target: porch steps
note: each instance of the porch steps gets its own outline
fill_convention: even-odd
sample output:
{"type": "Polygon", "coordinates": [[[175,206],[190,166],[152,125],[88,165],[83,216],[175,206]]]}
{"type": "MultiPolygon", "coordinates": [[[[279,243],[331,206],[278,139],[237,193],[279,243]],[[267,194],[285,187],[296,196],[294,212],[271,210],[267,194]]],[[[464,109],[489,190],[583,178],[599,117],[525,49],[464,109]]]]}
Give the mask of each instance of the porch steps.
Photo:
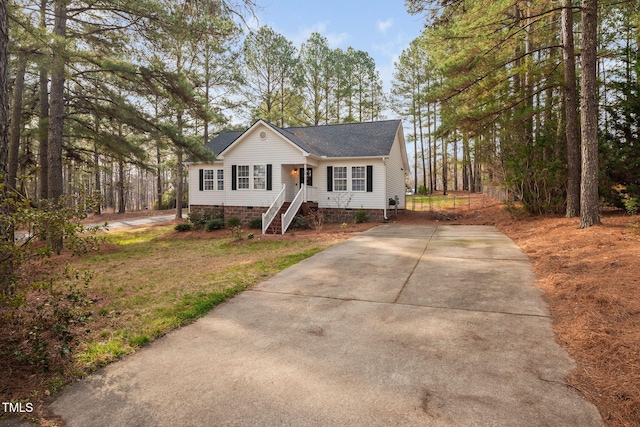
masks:
{"type": "Polygon", "coordinates": [[[282,206],[276,216],[266,230],[267,234],[271,233],[272,234],[281,234],[282,228],[282,222],[281,217],[287,210],[291,204],[290,202],[285,202],[282,206]]]}
{"type": "MultiPolygon", "coordinates": [[[[282,216],[287,210],[291,204],[291,202],[284,202],[284,203],[280,210],[272,222],[266,230],[267,234],[281,234],[282,226],[282,216]]],[[[318,203],[312,202],[306,202],[302,204],[302,205],[298,213],[301,213],[306,216],[309,212],[309,210],[318,208],[318,203]]]]}

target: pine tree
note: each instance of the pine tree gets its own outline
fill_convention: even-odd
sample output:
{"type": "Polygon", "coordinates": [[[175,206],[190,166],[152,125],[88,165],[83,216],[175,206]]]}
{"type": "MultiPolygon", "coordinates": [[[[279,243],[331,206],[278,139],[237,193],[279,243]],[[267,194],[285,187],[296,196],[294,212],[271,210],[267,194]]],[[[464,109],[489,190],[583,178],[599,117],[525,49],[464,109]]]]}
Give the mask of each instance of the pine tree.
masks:
{"type": "Polygon", "coordinates": [[[581,61],[582,65],[581,84],[581,126],[582,140],[581,151],[582,159],[580,205],[580,228],[587,228],[600,223],[598,181],[598,120],[597,97],[597,41],[598,29],[597,0],[582,0],[582,40],[581,61]]]}

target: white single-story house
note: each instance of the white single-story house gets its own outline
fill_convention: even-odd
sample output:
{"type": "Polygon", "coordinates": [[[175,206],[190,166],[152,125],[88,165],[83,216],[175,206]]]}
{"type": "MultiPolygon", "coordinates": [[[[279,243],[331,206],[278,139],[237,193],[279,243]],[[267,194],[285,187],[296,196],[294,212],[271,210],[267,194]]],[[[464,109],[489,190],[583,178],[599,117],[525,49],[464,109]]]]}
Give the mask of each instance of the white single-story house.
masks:
{"type": "Polygon", "coordinates": [[[263,234],[270,225],[283,233],[298,213],[314,208],[322,212],[326,222],[351,222],[357,210],[367,210],[370,220],[381,221],[397,209],[405,209],[406,180],[409,168],[401,120],[289,128],[280,128],[260,119],[247,130],[222,132],[205,146],[215,153],[217,159],[211,164],[188,162],[189,178],[189,210],[216,213],[226,218],[237,215],[245,223],[253,218],[263,216],[263,234]]]}

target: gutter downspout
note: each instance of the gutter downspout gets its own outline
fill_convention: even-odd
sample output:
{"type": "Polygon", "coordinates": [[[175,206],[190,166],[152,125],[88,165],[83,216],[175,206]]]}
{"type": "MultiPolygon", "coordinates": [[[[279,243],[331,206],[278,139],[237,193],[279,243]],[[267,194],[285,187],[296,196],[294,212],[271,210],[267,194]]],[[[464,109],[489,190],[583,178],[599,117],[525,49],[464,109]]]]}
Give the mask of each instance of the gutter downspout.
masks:
{"type": "Polygon", "coordinates": [[[386,157],[382,157],[383,164],[385,168],[385,174],[383,198],[383,217],[385,221],[388,220],[387,213],[387,159],[386,157]]]}

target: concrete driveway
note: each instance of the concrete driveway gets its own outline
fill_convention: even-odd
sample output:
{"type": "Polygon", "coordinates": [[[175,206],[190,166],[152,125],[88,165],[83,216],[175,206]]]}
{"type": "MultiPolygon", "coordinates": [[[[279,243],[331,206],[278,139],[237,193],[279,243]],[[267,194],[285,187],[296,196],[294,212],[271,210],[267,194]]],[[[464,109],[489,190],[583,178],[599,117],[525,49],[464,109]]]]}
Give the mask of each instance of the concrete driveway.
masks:
{"type": "Polygon", "coordinates": [[[535,426],[602,426],[597,409],[580,397],[564,380],[574,364],[554,341],[548,312],[534,283],[528,259],[512,241],[490,226],[412,226],[382,225],[297,264],[213,310],[208,316],[159,340],[122,361],[109,366],[68,388],[51,407],[70,426],[535,426]]]}

